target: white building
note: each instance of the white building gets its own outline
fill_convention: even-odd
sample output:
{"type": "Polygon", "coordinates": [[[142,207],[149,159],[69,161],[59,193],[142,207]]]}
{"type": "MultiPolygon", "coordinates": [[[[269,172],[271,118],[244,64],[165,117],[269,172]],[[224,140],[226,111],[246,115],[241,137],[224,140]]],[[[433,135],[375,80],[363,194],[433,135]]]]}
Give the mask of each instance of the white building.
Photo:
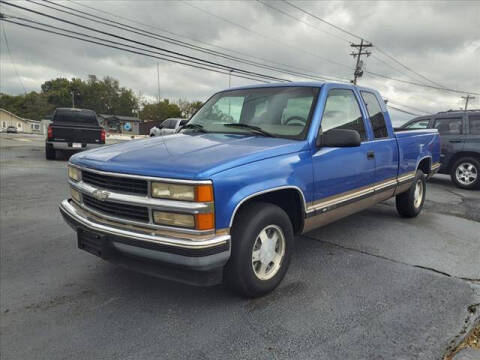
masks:
{"type": "Polygon", "coordinates": [[[42,128],[39,121],[27,119],[22,118],[0,107],[0,130],[4,130],[10,126],[14,126],[18,132],[27,133],[35,133],[42,134],[42,128]]]}

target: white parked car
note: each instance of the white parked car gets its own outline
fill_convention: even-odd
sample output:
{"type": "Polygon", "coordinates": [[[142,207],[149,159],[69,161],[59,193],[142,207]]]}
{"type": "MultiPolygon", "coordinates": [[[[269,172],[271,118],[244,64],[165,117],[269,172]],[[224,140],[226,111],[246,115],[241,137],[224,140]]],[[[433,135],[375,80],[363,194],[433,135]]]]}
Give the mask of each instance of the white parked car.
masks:
{"type": "Polygon", "coordinates": [[[188,121],[187,119],[175,118],[169,118],[165,120],[164,120],[159,127],[154,127],[150,129],[150,136],[161,136],[173,134],[177,131],[179,127],[183,125],[188,121]]]}

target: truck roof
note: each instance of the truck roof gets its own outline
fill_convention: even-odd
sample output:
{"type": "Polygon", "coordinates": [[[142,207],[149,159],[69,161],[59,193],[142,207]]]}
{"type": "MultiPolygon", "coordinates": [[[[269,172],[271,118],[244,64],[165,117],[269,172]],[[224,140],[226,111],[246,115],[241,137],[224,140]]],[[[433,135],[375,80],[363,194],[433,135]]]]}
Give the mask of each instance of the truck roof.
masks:
{"type": "Polygon", "coordinates": [[[331,85],[337,85],[344,88],[352,88],[350,89],[356,88],[360,90],[365,90],[369,91],[378,92],[377,90],[370,88],[346,83],[328,82],[290,82],[286,83],[277,83],[257,84],[231,88],[220,91],[220,92],[232,90],[242,90],[258,88],[281,87],[321,87],[328,84],[331,85]]]}

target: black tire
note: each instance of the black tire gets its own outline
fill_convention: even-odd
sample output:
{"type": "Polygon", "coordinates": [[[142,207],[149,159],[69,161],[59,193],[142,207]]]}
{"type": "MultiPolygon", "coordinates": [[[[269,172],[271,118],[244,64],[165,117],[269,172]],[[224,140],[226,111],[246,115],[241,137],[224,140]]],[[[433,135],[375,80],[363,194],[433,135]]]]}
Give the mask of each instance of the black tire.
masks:
{"type": "Polygon", "coordinates": [[[459,158],[453,165],[450,174],[452,182],[459,188],[468,189],[476,189],[480,188],[480,162],[476,159],[472,157],[459,158]],[[460,174],[457,178],[457,170],[462,172],[465,171],[477,177],[474,181],[472,177],[466,178],[460,174]]]}
{"type": "Polygon", "coordinates": [[[45,149],[45,156],[47,160],[55,160],[56,156],[56,151],[51,144],[46,144],[45,149]]]}
{"type": "MultiPolygon", "coordinates": [[[[277,287],[283,278],[289,266],[294,245],[294,239],[293,228],[290,219],[283,209],[275,205],[268,203],[256,202],[248,205],[240,211],[236,217],[231,231],[232,243],[231,256],[224,270],[224,281],[226,285],[240,295],[251,298],[258,297],[270,292],[277,287]],[[271,270],[276,266],[270,267],[272,277],[267,279],[260,279],[257,275],[254,269],[254,262],[256,267],[263,265],[259,259],[256,263],[252,258],[254,247],[258,245],[257,239],[262,231],[268,227],[267,231],[277,232],[279,228],[283,232],[284,244],[284,251],[276,271],[271,270]]],[[[273,249],[273,254],[277,255],[282,241],[277,242],[278,248],[273,249]]]]}
{"type": "Polygon", "coordinates": [[[417,170],[416,175],[414,181],[408,190],[396,196],[396,207],[398,212],[400,216],[408,218],[412,218],[419,215],[423,207],[426,195],[426,182],[424,173],[420,170],[417,170]],[[417,183],[421,188],[421,198],[417,201],[416,193],[417,189],[417,183]]]}

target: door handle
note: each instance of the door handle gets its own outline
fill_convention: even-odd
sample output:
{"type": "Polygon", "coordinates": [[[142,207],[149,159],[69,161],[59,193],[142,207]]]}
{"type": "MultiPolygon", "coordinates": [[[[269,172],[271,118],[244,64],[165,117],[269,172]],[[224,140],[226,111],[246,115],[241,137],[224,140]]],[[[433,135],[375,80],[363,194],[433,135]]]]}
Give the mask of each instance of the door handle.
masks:
{"type": "Polygon", "coordinates": [[[367,154],[367,159],[374,159],[375,157],[374,151],[368,151],[367,154]]]}
{"type": "Polygon", "coordinates": [[[464,141],[461,140],[449,140],[450,143],[460,143],[464,141]]]}

